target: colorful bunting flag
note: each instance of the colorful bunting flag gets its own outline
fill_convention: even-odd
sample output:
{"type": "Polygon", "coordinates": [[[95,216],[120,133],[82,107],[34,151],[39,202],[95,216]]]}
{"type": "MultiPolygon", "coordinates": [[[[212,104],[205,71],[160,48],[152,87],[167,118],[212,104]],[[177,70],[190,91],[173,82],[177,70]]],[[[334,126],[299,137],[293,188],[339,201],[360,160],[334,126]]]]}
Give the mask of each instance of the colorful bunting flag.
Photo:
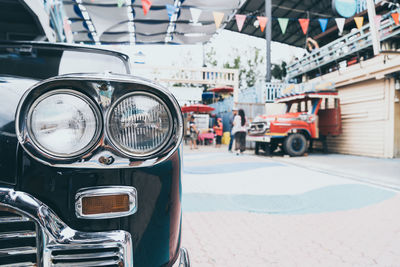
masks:
{"type": "Polygon", "coordinates": [[[237,25],[239,32],[242,30],[244,23],[246,19],[246,15],[242,15],[236,14],[235,16],[237,25]]]}
{"type": "Polygon", "coordinates": [[[217,30],[220,27],[222,20],[224,16],[224,13],[220,12],[213,12],[214,20],[217,30]]]}
{"type": "Polygon", "coordinates": [[[142,4],[143,11],[144,15],[147,15],[148,11],[149,11],[152,4],[153,3],[149,0],[141,0],[142,4]]]}
{"type": "Polygon", "coordinates": [[[299,22],[301,27],[304,34],[306,35],[308,30],[310,20],[308,19],[300,18],[302,19],[298,19],[299,22]]]}
{"type": "Polygon", "coordinates": [[[363,25],[364,17],[354,17],[354,20],[358,29],[360,30],[361,29],[363,25]]]}
{"type": "Polygon", "coordinates": [[[174,15],[175,11],[176,10],[174,5],[166,4],[166,8],[169,18],[170,21],[172,17],[174,15]]]}
{"type": "Polygon", "coordinates": [[[193,23],[198,23],[199,19],[200,16],[202,12],[201,9],[195,8],[190,8],[190,10],[192,18],[193,23]]]}
{"type": "Polygon", "coordinates": [[[259,21],[259,25],[262,32],[263,32],[265,28],[267,23],[268,23],[268,18],[263,16],[257,16],[257,20],[259,21]]]}
{"type": "Polygon", "coordinates": [[[391,15],[396,25],[399,25],[399,13],[392,13],[391,15]]]}
{"type": "Polygon", "coordinates": [[[125,0],[118,0],[117,3],[118,8],[121,8],[122,7],[125,0]]]}
{"type": "Polygon", "coordinates": [[[289,19],[287,18],[278,18],[278,21],[283,35],[284,34],[285,34],[288,24],[289,19]]]}
{"type": "Polygon", "coordinates": [[[321,18],[323,19],[318,19],[322,32],[325,32],[327,27],[328,23],[329,20],[326,18],[321,18]]]}
{"type": "Polygon", "coordinates": [[[379,32],[381,23],[381,17],[383,16],[379,15],[376,15],[374,19],[375,20],[375,24],[377,28],[378,33],[379,32]]]}
{"type": "Polygon", "coordinates": [[[345,22],[345,18],[335,18],[336,23],[338,28],[339,34],[340,35],[342,35],[344,27],[345,22]]]}

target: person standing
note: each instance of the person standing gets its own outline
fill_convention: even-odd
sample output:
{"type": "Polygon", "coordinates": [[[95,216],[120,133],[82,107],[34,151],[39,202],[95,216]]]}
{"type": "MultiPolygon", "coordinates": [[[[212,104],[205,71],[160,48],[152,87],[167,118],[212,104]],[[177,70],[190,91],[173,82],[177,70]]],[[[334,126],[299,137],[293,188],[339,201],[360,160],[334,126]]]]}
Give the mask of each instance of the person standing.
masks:
{"type": "Polygon", "coordinates": [[[198,133],[197,127],[193,115],[190,119],[189,123],[190,133],[190,141],[191,139],[190,149],[198,149],[197,145],[198,133]]]}
{"type": "Polygon", "coordinates": [[[222,119],[218,117],[216,125],[213,128],[215,132],[216,136],[216,148],[219,148],[221,145],[222,136],[223,132],[223,128],[222,119]]]}
{"type": "Polygon", "coordinates": [[[243,109],[239,109],[238,114],[234,118],[233,124],[232,133],[234,133],[235,139],[235,150],[238,156],[239,154],[238,150],[240,150],[241,155],[245,150],[246,140],[246,130],[247,132],[246,125],[246,119],[245,114],[243,109]]]}
{"type": "Polygon", "coordinates": [[[230,128],[231,126],[230,133],[230,140],[228,148],[229,153],[230,152],[232,151],[232,147],[234,139],[234,133],[232,131],[233,127],[233,123],[234,119],[237,114],[238,109],[233,107],[232,112],[233,113],[230,119],[230,128]]]}

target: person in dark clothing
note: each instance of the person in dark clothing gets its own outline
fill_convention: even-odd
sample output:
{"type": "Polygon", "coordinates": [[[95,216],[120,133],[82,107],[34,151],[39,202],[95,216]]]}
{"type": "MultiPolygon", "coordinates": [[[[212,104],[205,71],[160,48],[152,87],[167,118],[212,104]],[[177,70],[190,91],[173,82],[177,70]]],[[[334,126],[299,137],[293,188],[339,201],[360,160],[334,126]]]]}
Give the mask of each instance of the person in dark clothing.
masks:
{"type": "Polygon", "coordinates": [[[234,139],[234,133],[232,133],[233,123],[234,119],[237,114],[238,109],[237,108],[233,108],[232,111],[233,114],[230,120],[230,125],[231,129],[230,134],[230,140],[228,148],[229,153],[230,152],[232,151],[232,147],[234,139]]]}
{"type": "Polygon", "coordinates": [[[191,141],[190,149],[193,149],[194,146],[194,149],[198,149],[197,145],[198,133],[197,127],[193,115],[190,119],[189,124],[190,133],[191,141]]]}

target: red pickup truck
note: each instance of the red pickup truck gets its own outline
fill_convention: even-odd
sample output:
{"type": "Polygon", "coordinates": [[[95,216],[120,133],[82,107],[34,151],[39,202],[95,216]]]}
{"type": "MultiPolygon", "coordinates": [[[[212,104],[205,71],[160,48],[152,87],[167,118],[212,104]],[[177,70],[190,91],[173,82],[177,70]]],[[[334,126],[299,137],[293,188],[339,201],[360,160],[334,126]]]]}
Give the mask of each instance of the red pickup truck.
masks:
{"type": "Polygon", "coordinates": [[[325,140],[328,135],[335,136],[339,135],[342,129],[341,120],[340,104],[337,90],[331,88],[328,90],[316,90],[286,94],[275,100],[275,103],[282,103],[286,104],[286,113],[281,115],[262,115],[255,118],[249,127],[247,141],[255,141],[255,153],[258,154],[261,149],[268,153],[272,153],[280,145],[285,153],[291,156],[301,156],[305,154],[310,146],[311,149],[314,140],[321,140],[325,151],[327,147],[325,140]]]}

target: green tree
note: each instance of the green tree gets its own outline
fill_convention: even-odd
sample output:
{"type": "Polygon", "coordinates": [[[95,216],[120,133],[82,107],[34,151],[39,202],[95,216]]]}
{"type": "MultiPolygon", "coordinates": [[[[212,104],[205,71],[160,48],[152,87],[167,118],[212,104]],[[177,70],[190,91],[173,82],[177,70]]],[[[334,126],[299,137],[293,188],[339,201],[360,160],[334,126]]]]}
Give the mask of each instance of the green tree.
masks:
{"type": "MultiPolygon", "coordinates": [[[[232,69],[239,69],[239,79],[241,87],[252,87],[255,85],[256,81],[263,78],[265,73],[264,58],[261,52],[261,49],[254,47],[250,47],[244,51],[246,52],[241,52],[237,49],[234,49],[231,54],[233,54],[230,61],[225,62],[222,66],[223,68],[232,69]]],[[[206,53],[207,57],[207,66],[217,66],[218,62],[215,57],[216,55],[215,50],[212,48],[206,53]]]]}
{"type": "Polygon", "coordinates": [[[216,59],[216,52],[212,46],[211,49],[206,53],[205,62],[206,66],[210,66],[215,67],[219,64],[218,63],[216,59]]]}
{"type": "Polygon", "coordinates": [[[283,62],[279,65],[280,64],[273,64],[273,66],[271,72],[272,77],[278,80],[283,80],[286,76],[287,72],[286,69],[287,63],[285,61],[281,61],[283,62]]]}

